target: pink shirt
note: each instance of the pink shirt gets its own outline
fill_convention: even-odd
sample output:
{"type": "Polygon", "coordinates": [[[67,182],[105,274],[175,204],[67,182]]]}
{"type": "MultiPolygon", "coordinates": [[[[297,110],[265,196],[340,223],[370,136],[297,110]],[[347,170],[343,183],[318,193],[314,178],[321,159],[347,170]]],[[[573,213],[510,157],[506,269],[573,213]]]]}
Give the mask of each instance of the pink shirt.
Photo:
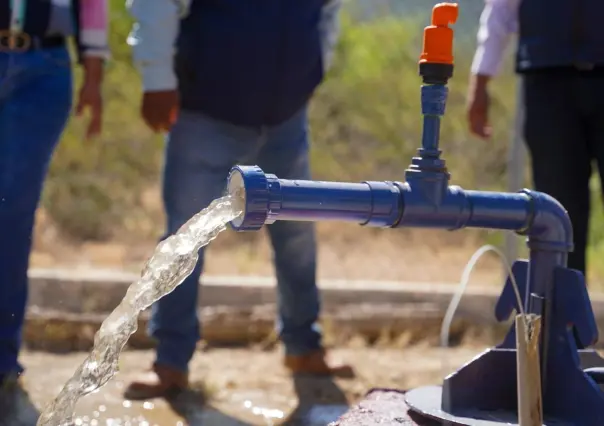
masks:
{"type": "Polygon", "coordinates": [[[109,55],[108,38],[108,27],[109,23],[108,14],[108,0],[80,0],[80,41],[84,49],[83,54],[86,56],[100,56],[105,57],[109,55]]]}

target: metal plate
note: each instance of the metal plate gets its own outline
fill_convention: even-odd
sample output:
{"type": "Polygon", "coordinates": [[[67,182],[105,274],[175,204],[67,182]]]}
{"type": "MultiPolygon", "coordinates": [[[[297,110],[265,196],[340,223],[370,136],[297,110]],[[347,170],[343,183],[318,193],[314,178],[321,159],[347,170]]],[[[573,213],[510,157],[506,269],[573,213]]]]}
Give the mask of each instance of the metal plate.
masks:
{"type": "MultiPolygon", "coordinates": [[[[410,409],[430,418],[442,421],[444,425],[479,426],[518,426],[517,414],[509,412],[482,412],[478,410],[461,413],[455,415],[442,411],[441,407],[442,391],[442,386],[429,386],[415,389],[406,393],[405,398],[406,402],[410,409]]],[[[543,426],[574,426],[570,424],[555,420],[546,420],[543,426]]]]}
{"type": "Polygon", "coordinates": [[[604,360],[595,350],[591,349],[578,350],[578,354],[580,359],[581,368],[584,370],[588,368],[604,367],[604,360]]]}

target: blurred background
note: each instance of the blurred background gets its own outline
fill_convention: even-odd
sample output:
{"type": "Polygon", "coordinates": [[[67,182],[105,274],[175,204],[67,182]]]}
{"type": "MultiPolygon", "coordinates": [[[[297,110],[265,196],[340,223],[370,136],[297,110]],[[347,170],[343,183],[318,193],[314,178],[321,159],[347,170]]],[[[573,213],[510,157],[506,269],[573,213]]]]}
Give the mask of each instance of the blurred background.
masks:
{"type": "MultiPolygon", "coordinates": [[[[141,89],[138,75],[132,64],[130,49],[125,42],[132,23],[122,0],[111,0],[111,45],[114,58],[109,62],[104,94],[106,103],[104,133],[98,141],[84,141],[84,124],[73,118],[54,158],[39,216],[32,267],[95,267],[138,270],[163,231],[164,222],[159,191],[163,138],[149,133],[139,116],[141,89]]],[[[373,180],[404,180],[404,172],[420,143],[421,129],[417,67],[423,27],[429,24],[431,8],[425,0],[350,0],[346,4],[340,40],[332,71],[312,103],[313,171],[315,179],[346,181],[373,180]]],[[[486,241],[503,247],[504,236],[498,232],[461,231],[457,232],[364,229],[351,225],[320,224],[320,274],[322,278],[457,281],[471,252],[486,241]]],[[[493,88],[493,139],[486,142],[469,137],[465,117],[465,95],[480,13],[484,4],[482,0],[462,0],[460,21],[456,25],[456,66],[443,126],[441,145],[454,183],[469,189],[507,190],[507,157],[514,127],[516,84],[510,56],[493,88]]],[[[208,274],[245,275],[272,275],[269,249],[263,234],[234,234],[229,232],[221,235],[211,248],[207,268],[208,274]]],[[[590,259],[604,253],[604,220],[600,204],[596,202],[591,232],[590,259]]],[[[500,284],[500,270],[487,260],[482,262],[478,272],[484,281],[500,284]]],[[[595,287],[604,278],[604,265],[590,260],[589,277],[595,287]]],[[[598,182],[594,179],[593,192],[599,194],[598,182]]],[[[525,183],[529,184],[529,171],[525,169],[525,183]]]]}

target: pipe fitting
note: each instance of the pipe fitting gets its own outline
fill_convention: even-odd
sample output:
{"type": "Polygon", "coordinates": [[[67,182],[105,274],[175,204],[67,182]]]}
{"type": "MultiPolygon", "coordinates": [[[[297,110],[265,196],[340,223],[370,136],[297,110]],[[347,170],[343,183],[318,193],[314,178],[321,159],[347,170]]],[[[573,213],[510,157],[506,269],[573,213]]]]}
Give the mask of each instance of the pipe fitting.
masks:
{"type": "Polygon", "coordinates": [[[269,181],[276,181],[277,186],[279,184],[278,179],[272,175],[265,175],[263,171],[257,166],[236,166],[232,168],[228,177],[227,190],[228,195],[236,199],[236,203],[243,214],[230,222],[230,226],[237,231],[252,231],[261,229],[263,225],[267,222],[267,217],[270,210],[269,206],[270,204],[269,181]]]}
{"type": "Polygon", "coordinates": [[[421,85],[421,106],[423,115],[439,116],[443,116],[445,113],[448,94],[448,90],[447,86],[440,84],[433,85],[421,85]]]}
{"type": "Polygon", "coordinates": [[[314,221],[312,222],[333,220],[350,222],[377,227],[389,227],[394,223],[398,223],[402,214],[402,197],[399,189],[393,182],[372,182],[352,183],[278,179],[275,175],[265,174],[258,166],[235,166],[231,170],[228,180],[227,188],[228,194],[236,199],[242,213],[239,217],[232,221],[230,225],[234,230],[241,231],[258,230],[265,224],[269,224],[277,220],[314,221]]]}
{"type": "Polygon", "coordinates": [[[400,221],[402,217],[404,208],[404,199],[401,193],[399,186],[392,182],[386,182],[369,181],[363,182],[369,186],[371,195],[371,208],[369,217],[363,225],[375,227],[395,227],[400,221]]]}
{"type": "Polygon", "coordinates": [[[572,252],[574,248],[573,241],[573,231],[571,222],[567,211],[561,203],[551,196],[547,194],[526,189],[519,192],[526,194],[529,198],[529,206],[530,218],[527,228],[522,230],[517,231],[520,235],[524,235],[528,236],[528,245],[531,250],[566,252],[572,252]]]}

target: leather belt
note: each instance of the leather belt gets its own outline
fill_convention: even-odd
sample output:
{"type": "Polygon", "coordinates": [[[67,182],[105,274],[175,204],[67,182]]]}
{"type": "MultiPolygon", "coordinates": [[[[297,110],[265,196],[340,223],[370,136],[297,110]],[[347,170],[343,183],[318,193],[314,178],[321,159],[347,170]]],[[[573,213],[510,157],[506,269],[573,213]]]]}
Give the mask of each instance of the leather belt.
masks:
{"type": "Polygon", "coordinates": [[[9,30],[0,30],[0,52],[10,53],[9,52],[15,53],[26,52],[33,50],[47,49],[52,48],[65,46],[67,40],[62,36],[55,36],[43,37],[31,36],[26,33],[16,33],[9,30]]]}

